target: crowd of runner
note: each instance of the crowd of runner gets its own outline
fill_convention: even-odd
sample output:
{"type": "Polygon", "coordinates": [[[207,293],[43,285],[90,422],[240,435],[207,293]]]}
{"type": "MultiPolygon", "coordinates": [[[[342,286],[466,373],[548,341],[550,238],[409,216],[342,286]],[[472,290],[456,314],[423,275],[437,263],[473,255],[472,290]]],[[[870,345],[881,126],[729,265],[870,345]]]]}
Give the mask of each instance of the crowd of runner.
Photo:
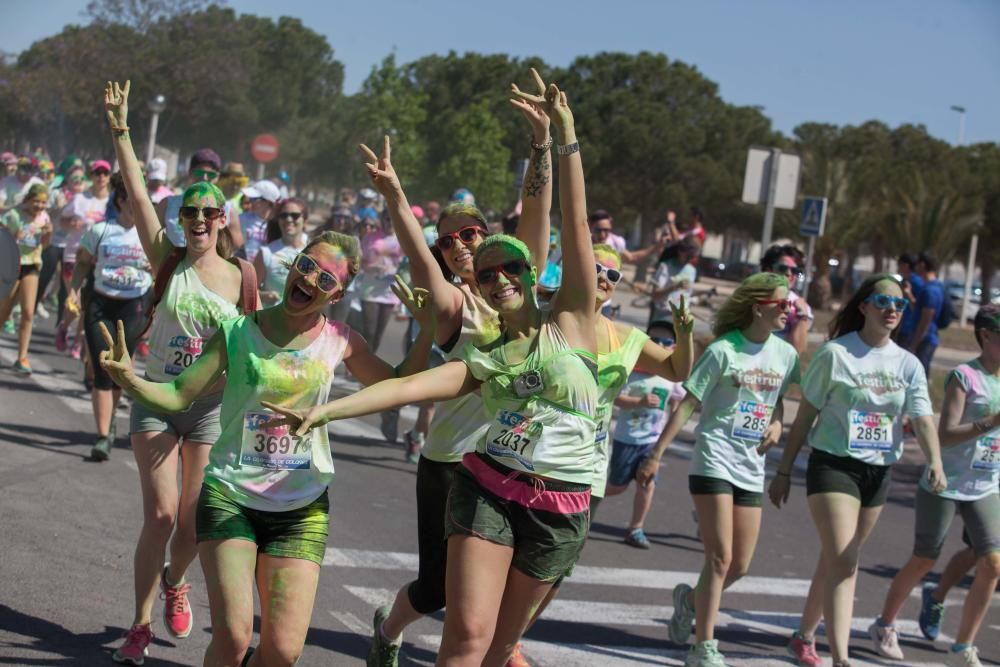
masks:
{"type": "Polygon", "coordinates": [[[163,160],[140,164],[129,133],[128,84],[108,83],[104,99],[117,173],[109,161],[1,155],[0,215],[21,256],[17,284],[0,306],[0,322],[19,338],[14,372],[29,374],[33,317],[51,310],[57,319],[55,347],[82,360],[95,416],[94,460],[108,460],[116,438],[114,414],[123,391],[132,398],[129,438],[139,472],[143,516],[134,552],[134,616],[113,661],[141,666],[153,638],[153,606],[162,594],[164,631],[186,638],[194,627],[187,570],[198,558],[206,584],[212,628],[204,665],[268,667],[295,664],[305,644],[327,538],[334,459],[326,423],[380,413],[385,438],[396,441],[400,407],[419,405],[417,423],[404,435],[407,458],[417,465],[418,576],[374,613],[369,667],[396,666],[405,628],[427,614],[447,610],[437,665],[528,666],[520,641],[575,569],[600,501],[636,485],[626,544],[649,549],[644,527],[663,454],[694,414],[699,413],[688,481],[705,556],[701,572],[673,590],[669,642],[688,645],[688,667],[724,666],[714,634],[723,592],[749,571],[761,528],[764,493],[777,508],[789,501],[793,463],[807,442],[806,501],[822,547],[801,620],[787,647],[799,666],[821,666],[814,635],[823,620],[834,667],[847,666],[858,563],[888,496],[891,466],[902,458],[904,433],[913,433],[927,463],[916,495],[914,554],[898,573],[869,632],[880,656],[903,661],[894,624],[905,600],[936,563],[955,513],[962,515],[967,549],[953,556],[939,585],[923,589],[919,627],[929,640],[939,636],[947,591],[972,567],[976,572],[948,660],[967,667],[979,666],[975,641],[1000,575],[1000,307],[983,305],[973,323],[981,353],[949,373],[939,422],[928,394],[928,371],[942,317],[930,255],[910,256],[904,277],[878,273],[864,280],[835,316],[826,341],[800,369],[814,315],[796,288],[805,259],[795,246],[775,245],[716,311],[710,343],[697,355],[690,305],[705,233],[698,208],[680,225],[672,213],[647,247],[629,251],[607,211],[587,211],[581,144],[566,94],[532,71],[534,93],[511,86],[511,106],[525,118],[529,159],[517,210],[499,232],[462,189],[446,204],[411,205],[393,167],[388,136],[378,151],[360,146],[371,186],[340,195],[327,220],[313,221],[307,201],[289,195],[286,178],[251,183],[243,168],[207,148],[194,152],[182,190],[172,190],[163,160]],[[650,318],[645,331],[614,320],[613,298],[626,264],[652,261],[650,318]],[[405,361],[394,367],[378,356],[388,323],[409,316],[405,361]],[[331,401],[334,371],[340,364],[364,388],[331,401]],[[562,226],[549,226],[556,161],[562,226]],[[794,419],[785,420],[784,397],[794,385],[801,396],[794,419]],[[783,457],[768,475],[765,452],[783,441],[783,457]],[[253,647],[254,590],[260,601],[259,642],[253,647]]]}

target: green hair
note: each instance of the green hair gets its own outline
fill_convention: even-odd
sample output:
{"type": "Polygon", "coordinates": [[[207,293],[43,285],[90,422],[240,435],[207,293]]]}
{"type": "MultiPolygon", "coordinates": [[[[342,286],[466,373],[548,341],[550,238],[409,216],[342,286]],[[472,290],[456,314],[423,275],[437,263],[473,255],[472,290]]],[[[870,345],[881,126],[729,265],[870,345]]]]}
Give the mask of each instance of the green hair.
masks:
{"type": "Polygon", "coordinates": [[[318,245],[327,245],[339,248],[344,254],[348,261],[348,284],[357,274],[360,270],[361,253],[359,241],[356,237],[333,231],[325,231],[308,242],[303,251],[303,253],[318,245]]]}
{"type": "Polygon", "coordinates": [[[733,330],[747,328],[753,321],[753,307],[758,301],[768,299],[776,289],[781,287],[788,288],[788,281],[784,276],[774,273],[756,273],[744,279],[729,298],[721,306],[716,315],[712,331],[715,336],[719,337],[733,330]]]}
{"type": "Polygon", "coordinates": [[[437,227],[440,228],[441,223],[449,217],[463,215],[474,219],[484,230],[488,230],[488,224],[485,215],[475,206],[456,202],[448,205],[444,208],[438,218],[437,227]]]}
{"type": "Polygon", "coordinates": [[[622,259],[620,253],[613,247],[607,244],[597,244],[593,247],[595,258],[601,258],[601,257],[613,259],[616,263],[619,269],[622,267],[622,259]]]}
{"type": "Polygon", "coordinates": [[[210,196],[215,199],[217,206],[224,207],[226,202],[225,195],[219,187],[212,183],[205,181],[198,181],[187,188],[183,194],[182,201],[186,202],[194,198],[200,198],[206,196],[210,196]]]}
{"type": "Polygon", "coordinates": [[[533,266],[533,260],[529,249],[526,244],[516,237],[504,234],[494,234],[484,239],[476,249],[475,254],[473,259],[474,267],[478,268],[482,254],[494,246],[501,245],[508,249],[512,250],[519,254],[527,262],[529,266],[533,266]]]}
{"type": "Polygon", "coordinates": [[[37,198],[41,195],[48,197],[48,188],[46,185],[39,183],[34,183],[29,188],[23,199],[26,204],[29,201],[37,198]]]}

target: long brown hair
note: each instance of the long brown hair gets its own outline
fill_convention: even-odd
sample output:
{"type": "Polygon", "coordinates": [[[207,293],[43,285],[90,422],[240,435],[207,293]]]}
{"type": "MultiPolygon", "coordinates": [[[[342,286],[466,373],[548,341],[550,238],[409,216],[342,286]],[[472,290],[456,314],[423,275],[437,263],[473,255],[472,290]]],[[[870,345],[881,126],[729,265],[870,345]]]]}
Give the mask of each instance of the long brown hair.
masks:
{"type": "MultiPolygon", "coordinates": [[[[829,326],[829,336],[831,340],[862,329],[866,319],[861,312],[861,305],[873,292],[878,283],[885,281],[895,283],[903,292],[903,286],[892,274],[880,273],[871,276],[864,280],[856,291],[835,316],[829,326]]],[[[891,337],[895,340],[898,330],[898,324],[891,337]]]]}
{"type": "Polygon", "coordinates": [[[267,222],[266,237],[266,243],[270,243],[281,238],[282,234],[280,224],[280,215],[287,204],[296,204],[302,209],[303,231],[307,220],[308,220],[309,212],[308,206],[304,200],[296,197],[290,197],[280,201],[274,210],[267,222]]]}

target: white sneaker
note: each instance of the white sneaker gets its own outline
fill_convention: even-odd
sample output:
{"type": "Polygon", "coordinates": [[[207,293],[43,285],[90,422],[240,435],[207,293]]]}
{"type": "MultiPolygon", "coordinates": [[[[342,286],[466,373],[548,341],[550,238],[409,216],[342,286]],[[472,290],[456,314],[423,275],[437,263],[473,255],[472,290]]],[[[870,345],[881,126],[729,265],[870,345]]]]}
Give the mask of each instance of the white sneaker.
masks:
{"type": "Polygon", "coordinates": [[[984,667],[978,657],[978,651],[975,646],[971,646],[959,652],[953,652],[949,651],[948,658],[949,664],[961,667],[984,667]]]}
{"type": "Polygon", "coordinates": [[[884,657],[895,660],[903,660],[904,656],[898,642],[898,634],[894,626],[881,627],[876,620],[869,626],[869,634],[872,640],[874,648],[878,654],[884,657]]]}
{"type": "Polygon", "coordinates": [[[50,318],[51,314],[40,301],[36,307],[36,314],[39,318],[46,319],[50,318]]]}

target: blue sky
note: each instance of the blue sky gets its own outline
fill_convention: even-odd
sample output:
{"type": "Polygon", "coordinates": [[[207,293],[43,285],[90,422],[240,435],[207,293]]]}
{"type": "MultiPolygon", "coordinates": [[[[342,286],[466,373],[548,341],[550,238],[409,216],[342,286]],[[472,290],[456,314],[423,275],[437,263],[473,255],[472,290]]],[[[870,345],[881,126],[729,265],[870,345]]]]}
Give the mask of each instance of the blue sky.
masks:
{"type": "MultiPolygon", "coordinates": [[[[954,143],[958,133],[958,116],[949,106],[967,107],[966,143],[1000,140],[1000,3],[989,0],[839,0],[677,1],[667,0],[508,0],[501,2],[434,0],[327,1],[285,0],[232,0],[227,4],[242,13],[295,16],[328,39],[346,69],[346,92],[354,92],[373,66],[394,48],[400,63],[447,50],[539,56],[553,65],[567,65],[576,55],[607,51],[655,51],[692,64],[719,84],[722,98],[737,104],[760,105],[779,130],[787,133],[806,120],[854,125],[874,118],[894,126],[907,122],[925,125],[933,135],[954,143]]],[[[5,2],[2,50],[17,53],[38,38],[57,33],[68,23],[83,23],[86,0],[46,0],[44,13],[32,2],[5,2]]]]}

